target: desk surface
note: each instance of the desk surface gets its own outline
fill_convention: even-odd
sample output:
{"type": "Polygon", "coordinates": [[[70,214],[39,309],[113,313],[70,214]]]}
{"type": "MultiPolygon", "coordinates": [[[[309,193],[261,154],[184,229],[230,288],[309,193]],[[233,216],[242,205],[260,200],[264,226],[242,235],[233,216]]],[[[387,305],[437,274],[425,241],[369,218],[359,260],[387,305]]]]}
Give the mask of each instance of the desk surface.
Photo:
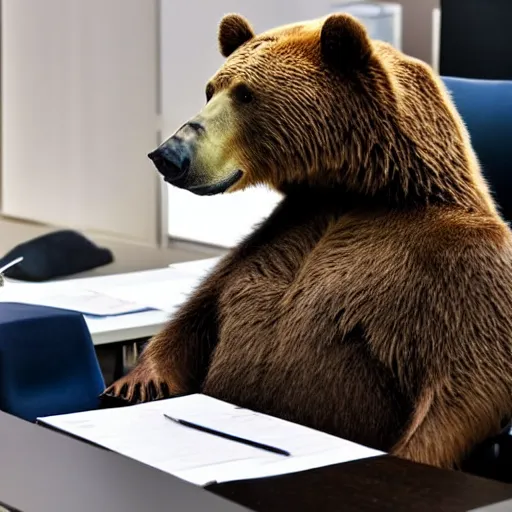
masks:
{"type": "Polygon", "coordinates": [[[203,260],[175,264],[163,269],[95,277],[75,279],[69,279],[35,284],[29,283],[11,282],[7,283],[0,296],[0,301],[10,301],[12,297],[27,296],[33,289],[38,294],[61,294],[76,288],[82,288],[100,290],[107,290],[124,289],[133,294],[139,286],[143,287],[148,283],[158,283],[161,279],[162,289],[157,291],[165,294],[168,288],[171,309],[167,311],[154,310],[145,312],[100,318],[85,317],[88,326],[95,345],[99,345],[151,337],[163,328],[173,311],[177,309],[186,298],[181,294],[173,294],[172,285],[173,278],[179,280],[184,276],[188,277],[186,282],[190,292],[217,262],[219,258],[210,258],[203,260]]]}
{"type": "Polygon", "coordinates": [[[212,492],[253,509],[264,512],[280,512],[284,510],[354,511],[361,512],[371,511],[408,512],[462,512],[512,498],[512,486],[456,472],[444,471],[387,456],[316,469],[306,472],[269,478],[264,480],[242,481],[208,487],[212,492]]]}
{"type": "Polygon", "coordinates": [[[27,422],[0,412],[0,502],[23,512],[99,512],[182,511],[243,512],[244,508],[197,487],[143,464],[27,422]]]}
{"type": "Polygon", "coordinates": [[[212,486],[206,491],[145,465],[66,436],[0,413],[0,501],[24,512],[87,512],[103,510],[118,512],[165,510],[227,512],[242,510],[235,503],[258,512],[270,512],[287,510],[314,511],[394,511],[430,511],[455,512],[464,511],[512,498],[512,486],[459,473],[442,471],[385,456],[318,469],[305,472],[257,480],[236,482],[212,486]]]}

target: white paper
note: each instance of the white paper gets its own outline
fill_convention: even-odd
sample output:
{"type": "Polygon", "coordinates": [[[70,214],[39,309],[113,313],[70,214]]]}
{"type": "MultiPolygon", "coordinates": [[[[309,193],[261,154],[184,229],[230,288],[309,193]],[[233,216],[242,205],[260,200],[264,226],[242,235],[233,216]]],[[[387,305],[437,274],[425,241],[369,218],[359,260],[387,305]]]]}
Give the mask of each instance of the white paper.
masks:
{"type": "Polygon", "coordinates": [[[184,303],[190,294],[198,284],[198,278],[188,278],[177,275],[178,276],[167,276],[157,281],[153,281],[149,278],[146,282],[121,284],[110,286],[98,286],[96,289],[109,296],[130,301],[142,307],[148,307],[169,313],[173,313],[180,305],[184,303]]]}
{"type": "Polygon", "coordinates": [[[103,317],[122,316],[150,310],[158,310],[168,314],[176,311],[216,263],[218,258],[183,263],[160,269],[122,274],[36,283],[32,283],[8,280],[0,295],[0,302],[19,302],[74,310],[91,317],[103,317]]]}
{"type": "Polygon", "coordinates": [[[83,288],[65,288],[61,289],[52,287],[44,288],[39,285],[16,286],[17,287],[10,287],[5,289],[5,294],[2,294],[2,301],[7,301],[58,308],[77,312],[91,316],[113,316],[131,314],[149,309],[146,307],[142,307],[139,303],[106,294],[96,291],[83,288]]]}
{"type": "Polygon", "coordinates": [[[381,455],[381,452],[295,424],[240,408],[204,395],[197,394],[183,397],[121,408],[109,409],[43,418],[44,423],[174,475],[195,484],[204,485],[212,481],[223,482],[291,473],[308,469],[381,455]],[[164,413],[218,430],[289,451],[292,456],[286,457],[195,430],[175,423],[164,417],[164,413]]]}
{"type": "Polygon", "coordinates": [[[94,289],[110,296],[130,301],[143,307],[147,307],[170,313],[174,313],[178,307],[183,304],[217,262],[218,258],[201,260],[171,265],[165,269],[141,273],[139,278],[132,278],[107,284],[98,280],[94,283],[91,283],[94,289]]]}
{"type": "MultiPolygon", "coordinates": [[[[69,290],[65,292],[53,295],[44,296],[33,302],[47,306],[75,311],[90,316],[113,316],[129,314],[148,309],[140,306],[138,303],[101,293],[93,290],[78,289],[76,290],[69,290]]],[[[30,298],[24,300],[30,302],[30,298]]]]}
{"type": "Polygon", "coordinates": [[[213,258],[194,260],[185,262],[169,264],[169,268],[176,270],[178,270],[183,273],[187,273],[195,276],[200,275],[205,275],[213,269],[217,265],[221,258],[222,257],[213,257],[213,258]]]}

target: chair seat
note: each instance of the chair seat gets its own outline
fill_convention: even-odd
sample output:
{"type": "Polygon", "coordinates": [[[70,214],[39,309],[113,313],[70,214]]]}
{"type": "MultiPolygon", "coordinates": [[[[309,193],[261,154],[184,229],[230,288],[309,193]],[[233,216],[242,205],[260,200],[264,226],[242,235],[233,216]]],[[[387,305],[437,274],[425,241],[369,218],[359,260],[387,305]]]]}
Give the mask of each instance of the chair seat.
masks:
{"type": "Polygon", "coordinates": [[[460,469],[465,472],[473,475],[500,481],[507,483],[512,483],[512,444],[511,425],[509,423],[501,433],[487,440],[476,447],[463,462],[460,469]]]}
{"type": "Polygon", "coordinates": [[[33,422],[37,417],[75,412],[97,408],[99,404],[98,395],[104,390],[104,382],[89,332],[83,316],[79,313],[46,307],[12,303],[0,303],[0,410],[7,412],[33,422]]]}

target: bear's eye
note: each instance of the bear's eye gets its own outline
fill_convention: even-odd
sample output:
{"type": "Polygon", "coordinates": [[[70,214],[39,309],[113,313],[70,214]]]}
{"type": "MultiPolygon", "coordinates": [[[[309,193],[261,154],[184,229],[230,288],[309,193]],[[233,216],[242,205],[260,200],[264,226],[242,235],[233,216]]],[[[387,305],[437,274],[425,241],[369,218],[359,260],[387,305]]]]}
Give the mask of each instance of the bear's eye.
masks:
{"type": "Polygon", "coordinates": [[[253,95],[251,91],[247,85],[243,84],[238,84],[240,85],[237,85],[234,91],[235,96],[238,101],[245,104],[250,103],[253,99],[253,95]]]}
{"type": "Polygon", "coordinates": [[[214,94],[214,86],[210,83],[209,83],[206,88],[206,99],[207,103],[210,101],[214,94]]]}

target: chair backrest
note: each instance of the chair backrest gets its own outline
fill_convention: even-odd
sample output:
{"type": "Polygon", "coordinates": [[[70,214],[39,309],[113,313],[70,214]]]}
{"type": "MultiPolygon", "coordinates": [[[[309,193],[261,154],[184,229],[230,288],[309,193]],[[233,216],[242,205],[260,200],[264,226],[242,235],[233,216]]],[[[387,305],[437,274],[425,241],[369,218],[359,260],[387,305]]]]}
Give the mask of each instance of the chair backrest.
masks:
{"type": "Polygon", "coordinates": [[[104,389],[104,382],[89,331],[82,315],[78,313],[51,308],[24,304],[0,303],[0,410],[7,412],[33,422],[37,417],[75,412],[93,409],[99,406],[98,396],[104,389]]]}
{"type": "Polygon", "coordinates": [[[443,77],[443,81],[450,92],[454,102],[468,129],[473,147],[481,164],[483,173],[500,208],[502,214],[508,222],[512,220],[512,81],[500,81],[443,77]]]}

